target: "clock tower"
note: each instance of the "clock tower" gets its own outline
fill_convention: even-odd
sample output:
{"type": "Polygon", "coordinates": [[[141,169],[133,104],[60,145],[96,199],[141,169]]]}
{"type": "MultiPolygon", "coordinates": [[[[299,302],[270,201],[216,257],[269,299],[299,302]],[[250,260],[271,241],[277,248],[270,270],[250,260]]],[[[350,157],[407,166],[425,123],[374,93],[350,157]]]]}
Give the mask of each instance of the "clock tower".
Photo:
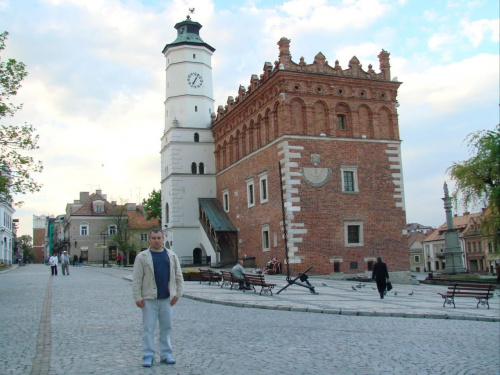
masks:
{"type": "Polygon", "coordinates": [[[186,20],[176,24],[177,36],[175,41],[166,45],[162,52],[166,59],[166,81],[165,126],[161,142],[161,162],[162,228],[166,238],[167,246],[172,248],[180,257],[197,257],[210,255],[201,238],[203,234],[199,219],[199,207],[198,198],[216,198],[214,141],[211,129],[214,102],[213,95],[211,57],[215,49],[201,39],[199,33],[202,25],[191,20],[189,16],[186,20]]]}

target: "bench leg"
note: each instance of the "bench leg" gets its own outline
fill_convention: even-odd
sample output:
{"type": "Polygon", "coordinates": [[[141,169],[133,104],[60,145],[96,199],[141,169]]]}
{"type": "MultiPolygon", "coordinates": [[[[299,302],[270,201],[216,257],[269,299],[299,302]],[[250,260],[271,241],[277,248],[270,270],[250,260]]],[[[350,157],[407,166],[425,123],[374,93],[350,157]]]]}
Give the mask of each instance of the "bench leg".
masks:
{"type": "Polygon", "coordinates": [[[453,297],[442,297],[446,300],[443,303],[443,307],[445,307],[445,304],[453,305],[454,309],[455,308],[454,299],[453,297]]]}
{"type": "Polygon", "coordinates": [[[489,308],[489,306],[488,299],[477,297],[476,298],[478,299],[477,308],[479,308],[479,304],[481,304],[483,306],[487,306],[488,310],[489,308]]]}

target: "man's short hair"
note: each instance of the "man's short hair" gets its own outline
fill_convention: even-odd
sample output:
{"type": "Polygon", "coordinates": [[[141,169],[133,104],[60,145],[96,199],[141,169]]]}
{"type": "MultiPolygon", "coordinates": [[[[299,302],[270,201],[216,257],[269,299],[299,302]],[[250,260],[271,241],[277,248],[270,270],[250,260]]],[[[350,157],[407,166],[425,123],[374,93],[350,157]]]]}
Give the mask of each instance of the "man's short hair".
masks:
{"type": "Polygon", "coordinates": [[[382,256],[378,256],[377,259],[379,261],[383,260],[382,259],[382,256]]]}
{"type": "Polygon", "coordinates": [[[163,236],[161,237],[164,238],[164,235],[161,229],[157,228],[152,228],[154,229],[151,229],[148,235],[148,238],[152,237],[151,236],[151,234],[155,233],[159,233],[163,236]]]}

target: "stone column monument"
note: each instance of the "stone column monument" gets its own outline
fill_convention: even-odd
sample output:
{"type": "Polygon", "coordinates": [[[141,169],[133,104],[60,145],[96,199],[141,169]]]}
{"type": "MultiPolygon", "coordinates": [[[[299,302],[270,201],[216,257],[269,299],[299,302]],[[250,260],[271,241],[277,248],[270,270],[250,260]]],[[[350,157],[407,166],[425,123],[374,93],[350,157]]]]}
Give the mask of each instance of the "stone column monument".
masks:
{"type": "Polygon", "coordinates": [[[443,271],[444,274],[453,274],[466,272],[463,262],[463,251],[460,245],[459,235],[457,230],[454,227],[452,209],[452,199],[449,195],[447,184],[444,182],[444,191],[445,197],[443,198],[446,215],[447,225],[447,229],[445,233],[445,247],[444,252],[446,265],[443,271]]]}

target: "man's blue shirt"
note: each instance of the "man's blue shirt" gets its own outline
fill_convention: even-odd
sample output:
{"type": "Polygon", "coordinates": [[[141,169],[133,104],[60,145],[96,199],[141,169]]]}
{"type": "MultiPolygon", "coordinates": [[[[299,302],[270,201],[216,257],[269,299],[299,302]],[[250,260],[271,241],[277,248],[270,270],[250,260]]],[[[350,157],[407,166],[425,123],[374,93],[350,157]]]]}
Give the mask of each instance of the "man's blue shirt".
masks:
{"type": "Polygon", "coordinates": [[[155,280],[157,287],[157,299],[164,299],[169,298],[168,284],[170,275],[170,261],[167,253],[164,248],[163,251],[159,252],[151,251],[153,261],[155,280]]]}

